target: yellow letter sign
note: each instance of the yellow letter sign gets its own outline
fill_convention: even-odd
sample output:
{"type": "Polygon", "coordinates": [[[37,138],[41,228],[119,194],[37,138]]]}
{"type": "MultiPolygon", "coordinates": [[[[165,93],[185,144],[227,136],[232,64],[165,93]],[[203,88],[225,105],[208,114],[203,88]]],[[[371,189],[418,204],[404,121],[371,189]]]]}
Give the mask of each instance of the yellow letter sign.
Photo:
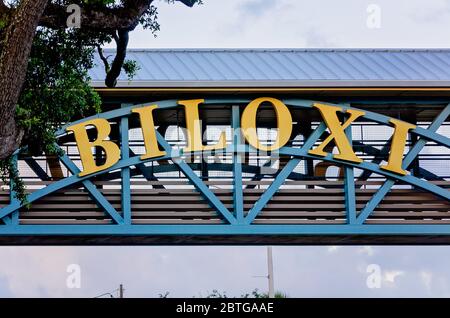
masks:
{"type": "Polygon", "coordinates": [[[241,121],[242,132],[249,144],[258,149],[265,151],[274,151],[284,146],[289,141],[292,131],[292,117],[288,108],[282,101],[274,98],[262,97],[254,100],[248,104],[243,113],[241,121]],[[275,111],[277,119],[277,130],[278,128],[277,138],[274,144],[267,146],[260,143],[257,133],[256,122],[256,116],[259,107],[263,102],[267,102],[271,103],[275,111]]]}
{"type": "Polygon", "coordinates": [[[323,149],[334,139],[336,145],[340,153],[332,156],[337,159],[353,162],[360,163],[363,160],[356,156],[350,143],[345,133],[345,129],[349,127],[355,120],[366,113],[362,111],[349,109],[345,112],[350,113],[350,117],[346,120],[344,124],[341,124],[337,114],[338,111],[342,112],[344,110],[340,107],[316,103],[312,106],[318,108],[331,134],[315,149],[309,151],[310,154],[321,156],[329,155],[323,149]]]}
{"type": "Polygon", "coordinates": [[[106,139],[109,135],[111,131],[111,127],[108,121],[102,118],[98,118],[68,127],[65,131],[72,131],[74,134],[83,167],[83,171],[78,176],[84,176],[108,169],[119,161],[120,157],[120,149],[115,143],[106,139]],[[96,165],[92,152],[92,148],[96,146],[102,148],[105,153],[106,160],[104,164],[99,166],[96,165]],[[97,131],[97,139],[91,143],[89,140],[87,130],[87,126],[94,126],[97,131]]]}
{"type": "Polygon", "coordinates": [[[199,104],[204,102],[204,99],[199,99],[195,100],[182,100],[177,103],[185,107],[185,112],[187,135],[187,147],[183,149],[186,152],[197,152],[202,151],[217,150],[226,148],[226,133],[224,132],[221,133],[218,143],[215,145],[211,145],[207,146],[203,145],[202,136],[202,131],[201,122],[199,118],[199,104]]]}
{"type": "Polygon", "coordinates": [[[156,130],[154,124],[153,114],[153,110],[157,108],[157,105],[153,105],[144,107],[132,109],[132,113],[138,113],[140,117],[141,127],[145,146],[146,152],[142,157],[141,155],[141,160],[163,156],[167,153],[160,150],[158,144],[156,134],[156,130]]]}
{"type": "Polygon", "coordinates": [[[402,168],[403,160],[403,155],[406,147],[407,135],[409,131],[416,128],[416,126],[400,120],[394,119],[390,119],[390,123],[394,125],[395,127],[394,133],[392,138],[391,147],[388,163],[387,165],[381,165],[380,168],[386,170],[402,175],[406,175],[408,173],[402,168]]]}

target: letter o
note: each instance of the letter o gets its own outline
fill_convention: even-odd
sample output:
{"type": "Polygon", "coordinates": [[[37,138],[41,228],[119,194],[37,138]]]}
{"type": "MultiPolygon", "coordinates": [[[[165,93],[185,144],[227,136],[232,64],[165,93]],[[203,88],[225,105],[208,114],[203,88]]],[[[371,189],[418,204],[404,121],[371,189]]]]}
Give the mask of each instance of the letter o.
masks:
{"type": "Polygon", "coordinates": [[[241,120],[241,125],[243,134],[250,145],[258,149],[265,151],[274,151],[284,146],[289,141],[292,131],[292,117],[290,111],[284,103],[278,99],[266,97],[262,97],[254,100],[248,104],[243,113],[241,120]],[[277,125],[278,131],[277,138],[274,144],[269,146],[263,145],[260,142],[257,135],[256,120],[257,111],[259,107],[263,102],[267,102],[271,103],[275,111],[277,119],[277,125]]]}

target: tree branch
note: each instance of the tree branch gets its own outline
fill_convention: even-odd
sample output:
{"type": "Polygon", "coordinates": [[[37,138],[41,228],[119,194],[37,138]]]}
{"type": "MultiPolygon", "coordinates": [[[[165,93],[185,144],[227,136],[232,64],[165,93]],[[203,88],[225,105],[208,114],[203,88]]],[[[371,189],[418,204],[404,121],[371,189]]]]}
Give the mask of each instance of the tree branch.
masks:
{"type": "MultiPolygon", "coordinates": [[[[139,20],[142,16],[151,6],[153,0],[124,0],[123,5],[119,7],[98,9],[98,7],[86,6],[82,7],[81,12],[81,27],[87,29],[110,31],[117,45],[116,54],[111,66],[103,55],[102,50],[98,48],[100,57],[105,65],[106,74],[105,85],[110,88],[116,86],[117,79],[120,75],[126,56],[129,37],[129,32],[134,30],[139,23],[139,20]]],[[[62,28],[66,27],[67,21],[66,7],[60,5],[49,3],[39,24],[46,27],[53,28],[62,28]]],[[[181,2],[187,6],[191,7],[199,0],[174,0],[181,2]]]]}
{"type": "Polygon", "coordinates": [[[115,87],[117,83],[117,79],[121,72],[123,65],[125,61],[127,49],[129,38],[129,31],[125,29],[121,29],[117,31],[117,36],[114,37],[117,47],[116,51],[116,55],[108,73],[105,80],[105,85],[110,88],[115,87]]]}
{"type": "MultiPolygon", "coordinates": [[[[124,29],[131,31],[137,26],[139,19],[150,7],[154,0],[125,0],[122,6],[118,7],[108,8],[89,5],[81,6],[81,27],[89,29],[113,30],[124,29]]],[[[66,28],[68,14],[66,11],[66,6],[56,4],[49,2],[40,21],[39,25],[51,28],[66,28]]],[[[195,3],[202,1],[196,0],[174,0],[182,3],[191,8],[195,3]]]]}
{"type": "Polygon", "coordinates": [[[3,0],[0,0],[0,17],[4,15],[5,14],[9,14],[11,10],[4,2],[3,0]]]}
{"type": "MultiPolygon", "coordinates": [[[[124,2],[123,6],[110,8],[100,8],[87,5],[85,6],[81,6],[81,28],[107,30],[126,29],[131,31],[136,27],[140,18],[150,6],[153,0],[129,0],[124,2]]],[[[51,28],[65,28],[67,25],[67,19],[68,15],[65,6],[51,3],[49,3],[40,21],[39,25],[51,28]]]]}
{"type": "Polygon", "coordinates": [[[102,61],[104,65],[105,73],[108,73],[110,69],[110,66],[107,57],[103,54],[103,50],[101,46],[99,45],[97,45],[97,49],[99,56],[102,61]]]}

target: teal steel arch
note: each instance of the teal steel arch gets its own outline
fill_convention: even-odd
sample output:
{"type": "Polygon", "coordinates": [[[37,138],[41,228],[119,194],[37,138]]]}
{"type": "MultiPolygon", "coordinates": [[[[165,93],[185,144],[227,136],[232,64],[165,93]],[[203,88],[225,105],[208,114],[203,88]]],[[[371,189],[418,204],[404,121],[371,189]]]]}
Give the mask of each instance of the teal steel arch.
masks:
{"type": "MultiPolygon", "coordinates": [[[[131,109],[156,103],[160,109],[178,107],[177,100],[165,100],[148,104],[132,105],[86,118],[63,127],[56,132],[57,139],[64,137],[68,126],[96,118],[102,118],[117,121],[120,125],[120,142],[122,157],[115,165],[106,170],[82,177],[78,175],[79,169],[65,153],[58,158],[72,175],[57,181],[28,195],[27,203],[31,204],[39,199],[65,188],[81,183],[98,206],[113,220],[114,224],[106,225],[21,225],[18,221],[18,211],[24,205],[11,194],[11,203],[0,209],[0,218],[4,224],[0,225],[0,235],[168,235],[187,234],[191,235],[284,234],[296,235],[361,234],[410,234],[421,235],[431,234],[450,235],[450,225],[442,224],[407,224],[403,225],[383,224],[365,224],[366,220],[376,207],[384,198],[397,181],[422,189],[450,202],[450,190],[412,175],[401,176],[381,169],[377,163],[365,162],[358,164],[336,160],[333,156],[319,157],[307,153],[326,131],[326,125],[322,122],[305,141],[301,148],[288,146],[282,147],[278,153],[291,157],[290,161],[277,173],[272,183],[265,191],[245,216],[243,208],[242,172],[250,168],[242,166],[241,153],[257,152],[252,146],[240,144],[241,136],[234,134],[234,141],[225,151],[233,154],[233,163],[228,167],[221,165],[218,169],[228,169],[233,172],[234,187],[233,192],[234,204],[231,212],[194,171],[191,165],[179,159],[182,155],[181,151],[173,149],[161,134],[157,132],[158,143],[167,152],[165,156],[142,161],[138,155],[129,156],[128,133],[129,129],[128,120],[131,115],[131,109]],[[287,179],[294,175],[294,170],[304,158],[327,161],[343,166],[345,170],[344,179],[346,222],[342,224],[330,225],[309,224],[289,225],[254,225],[254,220],[287,179]],[[132,174],[137,172],[132,168],[148,162],[171,159],[175,166],[182,172],[222,218],[225,223],[216,225],[142,225],[132,224],[130,181],[132,174]],[[362,169],[386,177],[386,180],[360,212],[356,208],[354,168],[362,169]],[[108,174],[114,171],[120,171],[122,213],[119,213],[94,184],[92,179],[99,175],[108,174]]],[[[428,141],[450,148],[450,138],[436,132],[440,126],[450,115],[450,104],[445,107],[428,128],[416,127],[412,132],[418,136],[418,140],[405,156],[403,169],[407,169],[418,155],[428,141]]],[[[231,126],[236,129],[240,127],[240,105],[246,105],[250,99],[235,99],[220,98],[205,100],[204,105],[228,104],[233,105],[232,110],[231,126]]],[[[311,109],[316,101],[300,99],[281,99],[285,104],[293,108],[311,109]]],[[[389,125],[389,117],[365,110],[364,119],[384,125],[389,125]]],[[[351,107],[347,104],[337,104],[345,110],[351,107]]],[[[347,129],[347,135],[351,141],[351,129],[347,129]]]]}

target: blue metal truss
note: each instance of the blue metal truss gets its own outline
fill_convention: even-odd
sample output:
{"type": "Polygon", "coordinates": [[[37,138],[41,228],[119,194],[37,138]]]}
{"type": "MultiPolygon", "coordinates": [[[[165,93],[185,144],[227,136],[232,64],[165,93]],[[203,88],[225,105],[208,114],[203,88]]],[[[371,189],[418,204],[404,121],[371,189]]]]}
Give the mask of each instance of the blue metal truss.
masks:
{"type": "MultiPolygon", "coordinates": [[[[19,211],[23,206],[11,190],[10,204],[0,209],[0,218],[4,224],[0,225],[0,235],[188,235],[256,235],[347,235],[360,234],[375,235],[379,234],[450,235],[450,225],[419,225],[365,224],[367,219],[377,206],[385,197],[396,182],[401,182],[419,188],[450,201],[450,191],[444,188],[412,175],[400,176],[379,168],[378,162],[365,162],[358,164],[336,160],[333,156],[319,157],[307,153],[326,131],[326,123],[321,123],[306,140],[301,148],[287,146],[280,149],[278,154],[290,156],[290,160],[276,175],[273,181],[245,216],[243,206],[243,195],[242,176],[243,170],[242,155],[257,150],[242,143],[242,137],[238,128],[233,135],[233,143],[225,150],[233,154],[232,172],[234,177],[233,198],[233,211],[229,210],[194,171],[193,166],[182,160],[182,153],[172,148],[161,134],[157,132],[158,143],[168,154],[158,158],[143,160],[129,151],[128,136],[129,127],[128,120],[132,108],[140,106],[125,105],[122,108],[81,120],[76,123],[95,118],[114,119],[120,123],[121,159],[113,167],[95,174],[82,177],[78,176],[80,170],[66,154],[61,155],[59,159],[72,174],[28,195],[27,203],[31,203],[55,192],[81,183],[93,200],[111,219],[115,223],[108,225],[19,225],[19,211]],[[329,225],[257,225],[253,223],[255,219],[289,177],[299,173],[293,172],[299,163],[306,158],[331,162],[344,167],[344,184],[346,215],[345,224],[329,225]],[[223,220],[224,224],[214,225],[140,225],[132,224],[131,195],[131,176],[135,173],[143,174],[148,179],[152,174],[144,164],[156,160],[171,160],[203,196],[223,220]],[[366,170],[368,174],[375,173],[383,176],[387,179],[361,211],[357,211],[356,206],[354,168],[366,170]],[[120,170],[121,184],[121,214],[116,210],[91,180],[98,175],[113,173],[120,170]]],[[[403,168],[407,169],[418,155],[428,141],[450,148],[450,138],[436,133],[437,129],[450,115],[450,103],[444,109],[427,129],[417,127],[412,131],[420,138],[405,157],[403,168]]],[[[235,129],[240,127],[240,105],[248,103],[248,99],[207,99],[204,104],[231,104],[232,108],[231,126],[235,129]]],[[[291,107],[310,109],[315,101],[298,99],[286,99],[282,101],[291,107]]],[[[388,126],[390,118],[381,114],[365,111],[364,119],[388,126]]],[[[161,108],[177,107],[177,100],[167,100],[155,103],[161,108]]],[[[58,138],[66,134],[64,126],[57,133],[58,138]]],[[[345,130],[350,141],[352,139],[350,127],[345,130]]],[[[351,107],[347,104],[338,104],[345,110],[351,107]]],[[[221,169],[228,169],[222,164],[221,169]]]]}

